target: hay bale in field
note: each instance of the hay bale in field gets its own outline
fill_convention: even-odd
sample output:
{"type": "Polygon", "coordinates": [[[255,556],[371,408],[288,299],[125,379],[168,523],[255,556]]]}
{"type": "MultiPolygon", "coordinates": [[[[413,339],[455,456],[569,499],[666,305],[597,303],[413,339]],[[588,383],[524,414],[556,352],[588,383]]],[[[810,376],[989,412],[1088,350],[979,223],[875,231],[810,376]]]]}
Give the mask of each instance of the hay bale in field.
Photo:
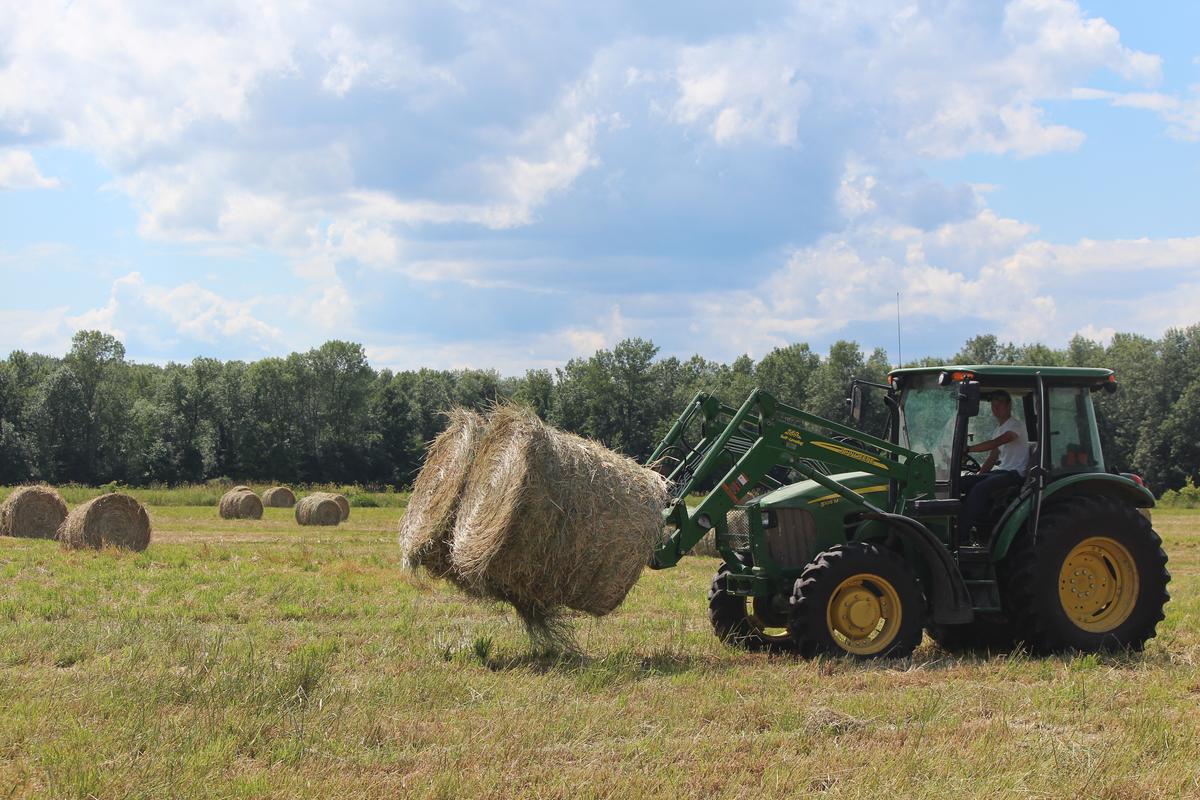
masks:
{"type": "Polygon", "coordinates": [[[696,556],[716,557],[720,558],[722,555],[717,548],[715,542],[715,529],[708,531],[702,539],[691,549],[690,554],[696,556]]]}
{"type": "Polygon", "coordinates": [[[147,512],[140,502],[125,494],[111,493],[103,495],[77,507],[66,517],[59,529],[58,536],[64,547],[71,549],[90,548],[98,549],[109,546],[138,551],[146,549],[151,537],[151,525],[147,512]]]}
{"type": "Polygon", "coordinates": [[[222,519],[261,519],[263,512],[263,504],[260,498],[250,490],[232,490],[221,497],[219,505],[219,513],[222,519]]]}
{"type": "Polygon", "coordinates": [[[495,409],[476,451],[456,518],[451,547],[452,563],[459,579],[469,585],[472,592],[513,604],[534,638],[554,633],[554,623],[565,608],[597,616],[608,614],[620,604],[639,577],[662,534],[661,511],[668,499],[665,480],[657,473],[594,442],[547,426],[530,409],[505,405],[495,409]]]}
{"type": "Polygon", "coordinates": [[[335,500],[326,495],[314,494],[301,499],[295,506],[295,516],[298,524],[303,525],[336,526],[342,521],[342,512],[335,500]]]}
{"type": "Polygon", "coordinates": [[[249,486],[245,485],[237,485],[232,487],[228,492],[250,491],[254,491],[249,486]]]}
{"type": "Polygon", "coordinates": [[[270,488],[265,491],[262,496],[263,503],[266,507],[281,508],[292,508],[296,502],[295,494],[287,487],[280,486],[270,488]]]}
{"type": "Polygon", "coordinates": [[[350,516],[350,505],[347,498],[341,494],[329,492],[321,492],[313,494],[333,500],[339,508],[341,516],[340,521],[345,521],[350,516]]]}
{"type": "Polygon", "coordinates": [[[465,481],[486,422],[482,416],[466,409],[456,408],[446,413],[449,423],[446,429],[434,439],[427,450],[423,467],[415,480],[406,510],[400,522],[399,539],[403,563],[412,571],[422,566],[435,577],[451,577],[450,538],[465,481]]]}
{"type": "Polygon", "coordinates": [[[67,505],[56,490],[48,486],[25,486],[16,488],[0,506],[0,535],[29,538],[55,539],[60,526],[68,513],[67,505]]]}

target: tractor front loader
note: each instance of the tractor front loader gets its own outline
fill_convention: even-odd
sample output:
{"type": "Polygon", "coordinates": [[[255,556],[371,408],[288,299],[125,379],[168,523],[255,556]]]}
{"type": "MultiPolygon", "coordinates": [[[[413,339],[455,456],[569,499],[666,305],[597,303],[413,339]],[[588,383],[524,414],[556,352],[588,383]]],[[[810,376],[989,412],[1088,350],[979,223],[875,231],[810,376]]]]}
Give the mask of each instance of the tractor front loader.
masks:
{"type": "Polygon", "coordinates": [[[893,372],[886,385],[856,381],[852,388],[852,417],[859,418],[866,391],[883,391],[890,421],[886,439],[790,407],[763,390],[755,390],[737,409],[701,392],[690,402],[648,461],[667,477],[673,497],[663,512],[665,535],[652,560],[652,568],[672,567],[707,535],[713,536],[722,560],[709,593],[710,618],[718,638],[747,649],[872,657],[909,655],[927,630],[943,647],[1006,647],[1019,639],[1035,652],[1139,648],[1154,632],[1166,600],[1166,557],[1142,510],[1154,502],[1135,477],[1104,473],[1089,393],[1115,385],[1109,371],[1002,367],[946,367],[893,372]],[[1020,488],[994,500],[983,530],[959,531],[964,476],[979,466],[963,450],[988,424],[979,418],[981,397],[994,386],[1020,398],[1031,442],[1047,443],[1020,488]],[[1070,469],[1059,469],[1051,460],[1061,452],[1070,469]]]}

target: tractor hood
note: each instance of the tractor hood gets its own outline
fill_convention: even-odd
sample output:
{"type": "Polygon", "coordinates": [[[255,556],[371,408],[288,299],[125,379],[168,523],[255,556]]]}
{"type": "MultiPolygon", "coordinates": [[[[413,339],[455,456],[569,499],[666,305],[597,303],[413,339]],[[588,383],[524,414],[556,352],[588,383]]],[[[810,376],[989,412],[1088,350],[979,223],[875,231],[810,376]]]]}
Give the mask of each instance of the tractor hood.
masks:
{"type": "MultiPolygon", "coordinates": [[[[806,480],[777,489],[756,499],[755,503],[761,508],[806,508],[813,510],[845,501],[839,496],[812,480],[806,480]]],[[[889,485],[878,476],[864,472],[847,472],[829,476],[830,479],[856,492],[866,495],[887,491],[889,485]]]]}

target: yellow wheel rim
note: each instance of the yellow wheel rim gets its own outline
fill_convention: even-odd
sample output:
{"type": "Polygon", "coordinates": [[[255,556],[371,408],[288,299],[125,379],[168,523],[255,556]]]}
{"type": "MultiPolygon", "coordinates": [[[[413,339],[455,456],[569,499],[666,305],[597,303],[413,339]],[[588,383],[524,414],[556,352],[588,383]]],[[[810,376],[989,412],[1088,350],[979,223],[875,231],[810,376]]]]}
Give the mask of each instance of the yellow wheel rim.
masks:
{"type": "Polygon", "coordinates": [[[891,583],[877,575],[862,573],[843,580],[831,593],[827,608],[827,626],[834,640],[841,648],[854,655],[873,655],[884,650],[894,642],[901,625],[902,611],[898,593],[891,583]]]}
{"type": "Polygon", "coordinates": [[[746,597],[746,617],[752,627],[765,639],[769,641],[785,641],[789,639],[790,635],[786,627],[776,627],[768,626],[764,620],[758,615],[754,606],[754,598],[746,597]]]}
{"type": "Polygon", "coordinates": [[[1059,595],[1062,606],[1069,619],[1083,630],[1095,633],[1107,633],[1117,628],[1129,618],[1135,606],[1139,588],[1139,576],[1132,557],[1125,546],[1108,537],[1096,536],[1082,541],[1069,552],[1061,567],[1059,579],[1059,595]]]}

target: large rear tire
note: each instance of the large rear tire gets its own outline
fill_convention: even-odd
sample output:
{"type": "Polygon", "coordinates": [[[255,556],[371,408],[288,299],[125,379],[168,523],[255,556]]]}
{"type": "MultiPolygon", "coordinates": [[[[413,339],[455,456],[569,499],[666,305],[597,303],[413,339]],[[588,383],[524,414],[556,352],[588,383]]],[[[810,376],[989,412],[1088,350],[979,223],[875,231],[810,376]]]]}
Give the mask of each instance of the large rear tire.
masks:
{"type": "Polygon", "coordinates": [[[732,594],[727,591],[727,580],[730,573],[728,566],[723,565],[715,575],[709,593],[709,616],[716,636],[724,643],[755,652],[789,652],[794,649],[790,635],[785,627],[773,627],[769,605],[771,598],[753,598],[732,594]]]}
{"type": "Polygon", "coordinates": [[[1142,650],[1146,641],[1156,635],[1156,624],[1164,618],[1164,606],[1169,599],[1167,561],[1160,539],[1144,516],[1122,500],[1103,496],[1084,496],[1061,499],[1042,515],[1036,541],[1025,531],[1018,535],[1000,566],[1002,600],[1014,629],[1031,652],[1142,650]]]}
{"type": "Polygon", "coordinates": [[[908,657],[920,642],[926,610],[922,593],[911,571],[899,555],[875,544],[855,542],[832,547],[821,553],[804,569],[794,588],[789,626],[792,637],[801,656],[812,657],[822,654],[856,657],[862,659],[908,657]]]}

